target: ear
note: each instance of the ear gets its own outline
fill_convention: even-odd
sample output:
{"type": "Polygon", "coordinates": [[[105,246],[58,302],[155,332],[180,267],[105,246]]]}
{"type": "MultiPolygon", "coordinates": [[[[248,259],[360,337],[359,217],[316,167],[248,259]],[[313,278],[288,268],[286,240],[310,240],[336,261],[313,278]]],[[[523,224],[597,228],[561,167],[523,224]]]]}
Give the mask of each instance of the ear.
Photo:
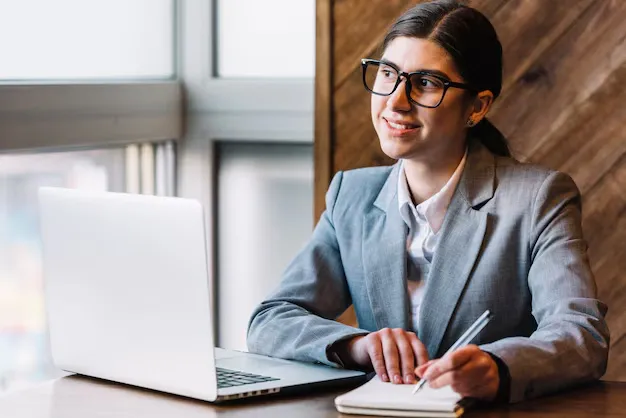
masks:
{"type": "Polygon", "coordinates": [[[470,109],[470,113],[468,117],[468,126],[473,126],[477,124],[485,117],[494,101],[494,97],[493,93],[489,90],[485,90],[478,93],[474,99],[472,105],[470,109]]]}

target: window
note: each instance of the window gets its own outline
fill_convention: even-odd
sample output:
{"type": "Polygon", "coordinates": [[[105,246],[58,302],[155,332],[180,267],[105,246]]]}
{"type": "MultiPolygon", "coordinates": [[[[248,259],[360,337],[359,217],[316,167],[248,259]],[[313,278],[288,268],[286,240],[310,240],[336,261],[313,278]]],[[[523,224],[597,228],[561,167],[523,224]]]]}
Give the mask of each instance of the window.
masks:
{"type": "Polygon", "coordinates": [[[246,329],[251,312],[277,284],[286,266],[307,241],[311,233],[313,225],[313,164],[312,145],[306,144],[220,143],[217,149],[218,184],[217,199],[217,270],[219,281],[217,288],[217,313],[221,346],[242,350],[246,350],[246,329]]]}
{"type": "Polygon", "coordinates": [[[11,155],[0,155],[0,353],[0,391],[7,388],[58,375],[50,360],[44,310],[40,236],[38,226],[38,211],[37,190],[41,186],[69,187],[96,190],[124,191],[125,187],[124,171],[125,167],[123,147],[100,150],[39,154],[11,155]]]}
{"type": "Polygon", "coordinates": [[[312,163],[315,17],[315,4],[313,0],[300,1],[274,0],[263,2],[248,0],[213,0],[204,2],[183,1],[179,11],[181,36],[180,73],[186,87],[186,134],[181,148],[180,175],[180,196],[198,198],[206,208],[209,243],[209,254],[215,310],[217,314],[217,345],[226,348],[244,349],[247,321],[252,308],[279,283],[282,272],[290,260],[309,237],[312,230],[313,167],[312,163]],[[246,263],[234,264],[238,257],[246,257],[246,263]],[[262,248],[257,248],[261,242],[272,242],[262,248]]]}
{"type": "Polygon", "coordinates": [[[81,151],[0,155],[0,353],[0,391],[60,375],[59,371],[55,369],[50,359],[44,305],[37,193],[40,186],[76,188],[100,191],[131,192],[168,195],[172,194],[172,164],[174,148],[172,142],[161,144],[146,144],[81,151]]]}
{"type": "Polygon", "coordinates": [[[63,0],[0,0],[0,54],[3,58],[0,68],[0,80],[106,79],[171,78],[174,74],[174,5],[172,0],[109,0],[105,1],[63,0]]]}
{"type": "Polygon", "coordinates": [[[279,78],[289,77],[312,78],[314,74],[315,58],[315,0],[268,0],[264,1],[250,0],[219,0],[217,7],[217,19],[218,61],[217,72],[220,77],[256,77],[279,78]]]}

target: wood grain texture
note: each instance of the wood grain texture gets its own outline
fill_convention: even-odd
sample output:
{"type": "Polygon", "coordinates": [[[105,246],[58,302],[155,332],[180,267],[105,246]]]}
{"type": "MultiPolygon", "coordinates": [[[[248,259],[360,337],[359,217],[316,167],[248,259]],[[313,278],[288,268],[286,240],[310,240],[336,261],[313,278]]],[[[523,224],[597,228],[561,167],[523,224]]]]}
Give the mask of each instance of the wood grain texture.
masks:
{"type": "MultiPolygon", "coordinates": [[[[332,72],[333,65],[332,36],[332,0],[317,0],[316,5],[316,65],[315,90],[314,163],[314,196],[323,196],[330,183],[332,174],[331,158],[332,154],[333,103],[332,96],[333,85],[332,72]]],[[[314,221],[318,220],[325,207],[324,199],[314,199],[314,221]]]]}
{"type": "MultiPolygon", "coordinates": [[[[476,0],[468,2],[484,13],[495,26],[503,46],[505,67],[502,93],[488,116],[508,138],[514,154],[519,160],[535,162],[571,174],[583,194],[583,227],[589,246],[589,258],[597,281],[600,298],[609,305],[608,319],[612,337],[607,379],[626,380],[626,308],[626,254],[626,0],[476,0]]],[[[370,95],[362,87],[359,58],[378,57],[385,31],[402,12],[419,0],[333,0],[332,5],[333,69],[331,147],[328,157],[332,172],[367,166],[389,164],[393,162],[382,153],[370,119],[370,95]]],[[[326,184],[316,189],[316,202],[322,202],[326,184]]]]}

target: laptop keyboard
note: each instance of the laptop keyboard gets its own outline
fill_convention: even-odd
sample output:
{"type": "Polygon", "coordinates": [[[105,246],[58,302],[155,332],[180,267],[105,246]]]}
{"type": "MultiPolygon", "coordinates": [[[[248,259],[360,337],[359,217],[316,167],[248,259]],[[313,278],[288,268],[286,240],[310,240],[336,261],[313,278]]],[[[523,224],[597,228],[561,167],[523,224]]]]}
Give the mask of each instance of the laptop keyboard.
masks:
{"type": "Polygon", "coordinates": [[[217,373],[217,388],[224,388],[271,381],[279,380],[279,378],[272,377],[242,372],[240,371],[226,369],[217,367],[216,369],[217,373]]]}

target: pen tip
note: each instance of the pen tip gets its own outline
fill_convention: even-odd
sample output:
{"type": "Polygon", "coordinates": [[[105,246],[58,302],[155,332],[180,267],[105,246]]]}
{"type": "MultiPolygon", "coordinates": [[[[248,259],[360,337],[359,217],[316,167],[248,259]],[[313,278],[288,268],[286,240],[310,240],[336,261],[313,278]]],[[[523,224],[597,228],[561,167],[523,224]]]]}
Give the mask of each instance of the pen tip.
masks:
{"type": "Polygon", "coordinates": [[[412,393],[413,394],[414,394],[423,386],[424,382],[425,381],[421,380],[414,386],[412,393]]]}

